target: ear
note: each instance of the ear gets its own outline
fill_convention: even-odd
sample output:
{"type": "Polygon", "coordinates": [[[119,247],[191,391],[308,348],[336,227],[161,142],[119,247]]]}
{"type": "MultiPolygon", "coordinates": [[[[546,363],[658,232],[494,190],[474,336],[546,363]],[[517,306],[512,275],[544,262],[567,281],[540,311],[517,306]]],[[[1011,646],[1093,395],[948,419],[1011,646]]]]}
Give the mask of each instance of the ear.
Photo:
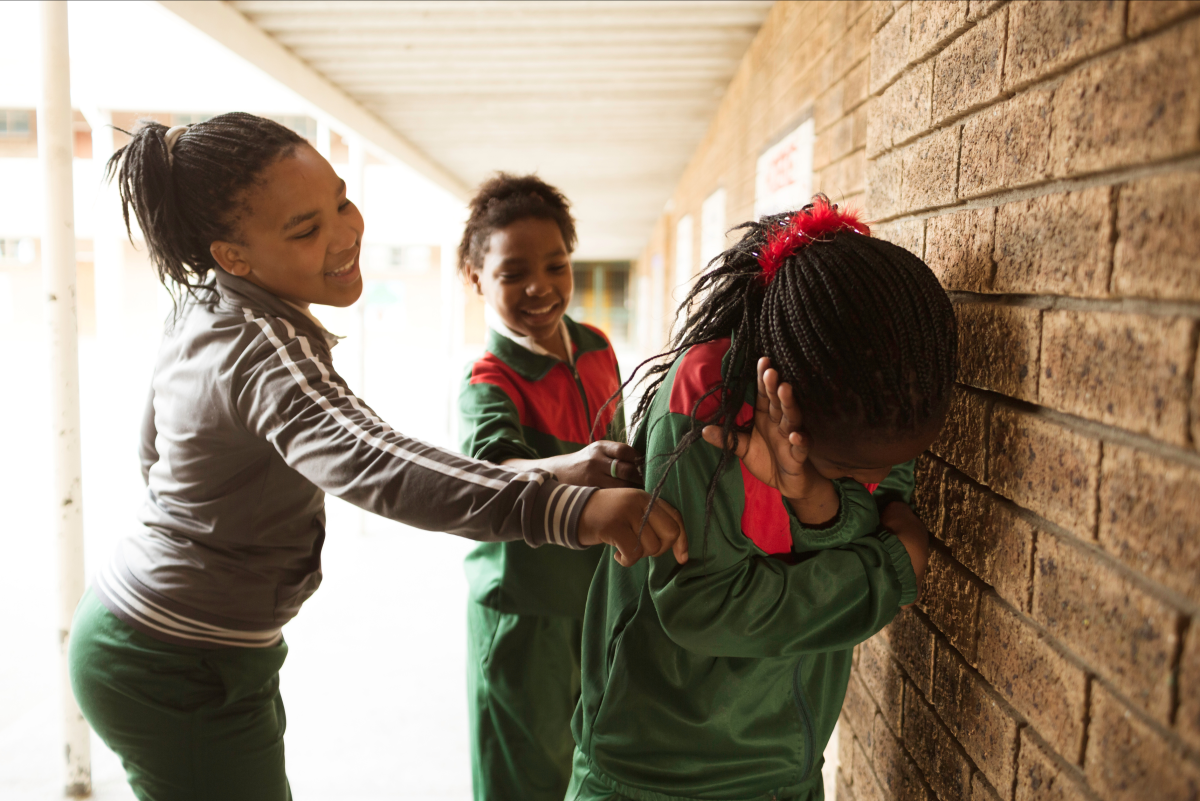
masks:
{"type": "Polygon", "coordinates": [[[483,295],[481,279],[481,269],[469,265],[467,272],[466,281],[472,287],[477,295],[481,296],[483,295]]]}
{"type": "Polygon", "coordinates": [[[246,261],[244,252],[242,247],[234,243],[219,241],[215,241],[210,244],[210,252],[214,259],[223,270],[232,275],[244,277],[250,273],[250,263],[246,261]]]}

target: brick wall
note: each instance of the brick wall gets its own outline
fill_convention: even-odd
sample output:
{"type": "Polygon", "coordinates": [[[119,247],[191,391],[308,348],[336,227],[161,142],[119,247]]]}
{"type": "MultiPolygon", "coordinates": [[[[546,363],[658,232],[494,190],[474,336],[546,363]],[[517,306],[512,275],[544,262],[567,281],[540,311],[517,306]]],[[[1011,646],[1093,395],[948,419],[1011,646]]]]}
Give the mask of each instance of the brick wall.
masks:
{"type": "MultiPolygon", "coordinates": [[[[779,3],[752,48],[663,220],[666,230],[719,184],[729,187],[731,224],[751,216],[754,158],[787,121],[808,106],[817,118],[818,189],[863,204],[877,234],[922,255],[952,294],[960,320],[961,379],[946,429],[920,464],[918,505],[936,540],[920,604],[858,649],[839,732],[838,800],[1067,801],[1200,799],[1200,395],[1197,347],[1200,308],[1200,3],[1162,0],[1079,2],[877,1],[870,6],[779,3]]],[[[670,248],[661,230],[655,248],[670,248]]]]}

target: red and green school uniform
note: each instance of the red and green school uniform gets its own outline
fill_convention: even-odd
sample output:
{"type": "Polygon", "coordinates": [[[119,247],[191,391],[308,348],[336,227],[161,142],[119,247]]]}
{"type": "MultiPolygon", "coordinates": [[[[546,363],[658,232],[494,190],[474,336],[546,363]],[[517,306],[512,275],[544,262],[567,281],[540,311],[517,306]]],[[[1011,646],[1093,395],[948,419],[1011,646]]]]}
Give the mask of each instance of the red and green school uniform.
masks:
{"type": "MultiPolygon", "coordinates": [[[[853,646],[876,633],[916,596],[915,574],[903,545],[879,526],[879,509],[892,500],[911,499],[912,463],[896,467],[882,484],[870,489],[849,480],[835,482],[841,507],[835,521],[819,529],[802,526],[778,492],[758,481],[736,460],[723,471],[706,530],[705,493],[720,460],[720,450],[701,441],[689,448],[667,476],[662,496],[682,513],[690,543],[689,562],[678,566],[670,554],[615,571],[610,558],[602,559],[591,587],[584,624],[582,697],[572,724],[577,746],[568,798],[572,801],[630,799],[661,801],[689,799],[821,799],[821,756],[838,716],[848,682],[853,646]]],[[[654,486],[662,475],[661,456],[671,451],[693,424],[688,415],[699,398],[722,378],[729,339],[690,348],[673,366],[634,445],[646,455],[646,486],[654,486]]],[[[754,386],[749,388],[738,422],[752,419],[754,386]]],[[[700,407],[700,417],[713,413],[716,394],[700,407]]]]}
{"type": "MultiPolygon", "coordinates": [[[[579,695],[582,623],[589,585],[604,549],[532,548],[520,543],[485,543],[474,550],[465,561],[470,589],[468,620],[468,680],[474,798],[562,801],[571,772],[572,738],[569,724],[579,695]]],[[[464,455],[497,463],[513,458],[537,459],[576,452],[597,439],[624,440],[624,422],[614,403],[596,420],[599,411],[620,386],[616,356],[602,332],[563,317],[573,363],[564,362],[544,352],[537,353],[493,327],[488,330],[487,353],[469,368],[460,397],[464,455]]]]}

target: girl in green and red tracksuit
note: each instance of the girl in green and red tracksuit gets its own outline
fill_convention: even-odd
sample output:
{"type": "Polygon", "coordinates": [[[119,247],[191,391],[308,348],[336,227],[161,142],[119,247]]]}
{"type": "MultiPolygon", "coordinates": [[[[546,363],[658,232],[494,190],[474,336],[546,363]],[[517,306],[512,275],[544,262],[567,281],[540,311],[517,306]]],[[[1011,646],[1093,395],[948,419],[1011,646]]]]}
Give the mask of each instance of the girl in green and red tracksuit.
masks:
{"type": "MultiPolygon", "coordinates": [[[[520,468],[542,468],[566,484],[624,488],[640,482],[634,450],[625,444],[623,413],[618,405],[604,405],[621,389],[616,357],[602,332],[564,317],[573,289],[570,255],[575,243],[575,227],[565,197],[535,176],[517,177],[501,174],[479,188],[459,251],[460,269],[486,302],[489,328],[486,354],[469,368],[460,397],[463,450],[468,456],[520,468]]],[[[573,746],[569,724],[579,695],[581,627],[588,587],[603,552],[599,549],[555,553],[514,543],[487,543],[473,551],[466,564],[470,587],[468,671],[474,798],[561,801],[569,779],[573,746]]]]}
{"type": "Polygon", "coordinates": [[[822,798],[821,756],[842,706],[854,646],[872,636],[915,598],[928,553],[928,534],[908,507],[913,487],[912,460],[934,440],[944,419],[956,370],[955,318],[949,300],[924,262],[896,245],[870,238],[866,227],[819,196],[807,209],[746,224],[746,235],[702,276],[683,307],[691,309],[666,360],[650,370],[651,383],[634,416],[635,446],[646,455],[646,487],[678,507],[691,534],[690,560],[679,567],[659,558],[621,574],[602,559],[589,594],[584,626],[582,699],[572,722],[576,743],[570,801],[822,798]]]}

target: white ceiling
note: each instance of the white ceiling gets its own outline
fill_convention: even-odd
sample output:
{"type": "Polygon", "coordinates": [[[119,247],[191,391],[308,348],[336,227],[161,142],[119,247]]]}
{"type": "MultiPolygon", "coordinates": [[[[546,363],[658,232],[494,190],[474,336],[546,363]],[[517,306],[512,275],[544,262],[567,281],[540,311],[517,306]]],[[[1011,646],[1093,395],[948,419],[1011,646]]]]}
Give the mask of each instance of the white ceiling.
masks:
{"type": "Polygon", "coordinates": [[[579,258],[632,258],[638,256],[743,56],[773,2],[768,0],[638,0],[498,1],[234,0],[230,5],[463,183],[472,187],[495,170],[534,171],[563,190],[574,203],[580,231],[579,258]]]}

